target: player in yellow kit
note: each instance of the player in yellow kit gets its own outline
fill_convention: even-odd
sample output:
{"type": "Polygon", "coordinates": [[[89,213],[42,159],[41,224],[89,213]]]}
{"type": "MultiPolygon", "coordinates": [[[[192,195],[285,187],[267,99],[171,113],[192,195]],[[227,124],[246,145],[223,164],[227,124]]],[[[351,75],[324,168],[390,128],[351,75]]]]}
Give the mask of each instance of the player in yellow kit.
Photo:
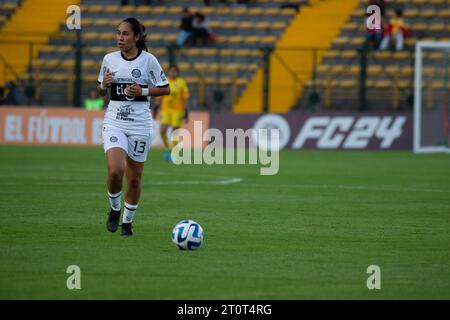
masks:
{"type": "Polygon", "coordinates": [[[171,160],[171,150],[178,142],[178,138],[173,136],[173,144],[171,147],[168,140],[168,129],[172,127],[172,132],[182,126],[183,122],[188,120],[188,106],[187,104],[189,96],[189,90],[185,81],[182,77],[179,76],[179,69],[175,64],[169,67],[167,74],[169,85],[171,90],[169,95],[161,97],[157,100],[157,104],[154,113],[155,117],[159,109],[161,113],[160,124],[160,132],[164,145],[167,149],[164,155],[164,160],[171,160]]]}

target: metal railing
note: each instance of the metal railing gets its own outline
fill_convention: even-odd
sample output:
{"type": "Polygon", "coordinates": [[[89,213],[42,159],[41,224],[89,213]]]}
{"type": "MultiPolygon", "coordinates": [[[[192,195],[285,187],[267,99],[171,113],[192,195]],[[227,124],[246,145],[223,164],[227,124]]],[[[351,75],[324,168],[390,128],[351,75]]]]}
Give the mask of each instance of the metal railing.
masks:
{"type": "MultiPolygon", "coordinates": [[[[398,74],[386,72],[383,67],[376,75],[366,71],[371,67],[381,65],[387,61],[377,58],[375,51],[359,50],[355,55],[357,61],[346,63],[342,72],[323,71],[320,67],[324,62],[323,54],[327,48],[287,47],[278,47],[276,51],[271,47],[264,46],[248,48],[259,53],[237,58],[224,53],[233,47],[222,45],[206,45],[181,48],[169,45],[162,56],[158,56],[167,66],[173,63],[184,64],[188,73],[188,78],[193,81],[188,82],[193,97],[190,103],[194,109],[217,111],[230,111],[233,104],[237,101],[258,69],[263,68],[263,111],[269,111],[271,78],[270,61],[277,60],[292,80],[293,86],[290,90],[301,95],[297,103],[291,107],[303,110],[316,109],[347,109],[371,110],[374,103],[396,110],[412,105],[413,73],[407,81],[398,74]],[[278,53],[283,51],[296,52],[310,52],[312,64],[302,71],[296,70],[278,53]],[[215,54],[210,56],[203,62],[188,53],[190,49],[207,50],[215,50],[215,54]],[[376,87],[380,79],[390,84],[386,88],[376,87]],[[351,85],[347,88],[343,84],[350,79],[351,85]],[[377,94],[382,91],[388,95],[377,94]],[[355,73],[355,66],[360,69],[355,73]],[[235,68],[229,67],[237,64],[235,68]]],[[[28,53],[28,64],[24,74],[17,73],[16,66],[7,61],[0,53],[1,76],[5,79],[16,78],[17,84],[29,105],[54,105],[81,106],[81,98],[90,89],[95,88],[95,76],[88,77],[82,67],[82,60],[99,60],[96,66],[100,67],[101,62],[98,58],[98,53],[94,54],[84,44],[82,38],[73,33],[70,39],[73,49],[59,55],[59,63],[44,68],[34,64],[33,52],[36,45],[48,44],[45,42],[33,42],[6,40],[0,40],[0,44],[24,44],[28,53]],[[73,65],[65,63],[71,53],[76,53],[73,65]],[[55,93],[59,93],[59,101],[51,101],[48,97],[55,93]],[[51,74],[57,73],[56,81],[47,80],[51,74]]],[[[413,68],[414,53],[407,51],[410,67],[413,68]]],[[[433,90],[431,85],[425,84],[428,95],[432,100],[433,90]]],[[[332,64],[332,60],[327,60],[327,64],[332,64]]]]}

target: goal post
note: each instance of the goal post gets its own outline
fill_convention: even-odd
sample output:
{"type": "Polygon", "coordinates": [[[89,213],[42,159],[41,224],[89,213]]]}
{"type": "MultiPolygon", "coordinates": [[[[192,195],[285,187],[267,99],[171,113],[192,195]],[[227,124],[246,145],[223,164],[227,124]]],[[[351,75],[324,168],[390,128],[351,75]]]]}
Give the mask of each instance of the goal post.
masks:
{"type": "Polygon", "coordinates": [[[420,41],[416,43],[415,54],[415,71],[414,116],[413,145],[414,153],[450,153],[450,124],[449,101],[450,87],[449,89],[450,57],[450,42],[436,42],[420,41]]]}

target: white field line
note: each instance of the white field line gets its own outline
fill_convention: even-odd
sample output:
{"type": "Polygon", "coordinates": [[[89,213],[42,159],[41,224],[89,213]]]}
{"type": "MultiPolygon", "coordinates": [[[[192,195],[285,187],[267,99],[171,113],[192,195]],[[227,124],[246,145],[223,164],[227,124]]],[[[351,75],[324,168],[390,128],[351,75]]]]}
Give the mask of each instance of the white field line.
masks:
{"type": "MultiPolygon", "coordinates": [[[[142,185],[146,186],[147,185],[225,185],[239,183],[243,181],[243,178],[238,178],[216,177],[216,180],[195,180],[173,181],[142,181],[142,185]]],[[[32,181],[34,182],[27,181],[26,183],[29,185],[103,185],[106,183],[102,179],[94,180],[80,180],[62,179],[58,179],[61,181],[32,181]]],[[[26,182],[10,181],[0,181],[0,186],[5,185],[24,185],[26,182]]],[[[38,178],[42,180],[42,177],[38,178]]]]}
{"type": "MultiPolygon", "coordinates": [[[[382,186],[378,187],[374,187],[365,185],[333,185],[323,184],[319,185],[313,184],[274,184],[274,187],[303,188],[301,189],[332,189],[353,190],[376,191],[401,192],[420,192],[443,193],[450,193],[450,190],[441,189],[423,188],[399,187],[386,187],[382,186]]],[[[245,184],[245,186],[256,187],[264,185],[262,184],[245,184]]]]}

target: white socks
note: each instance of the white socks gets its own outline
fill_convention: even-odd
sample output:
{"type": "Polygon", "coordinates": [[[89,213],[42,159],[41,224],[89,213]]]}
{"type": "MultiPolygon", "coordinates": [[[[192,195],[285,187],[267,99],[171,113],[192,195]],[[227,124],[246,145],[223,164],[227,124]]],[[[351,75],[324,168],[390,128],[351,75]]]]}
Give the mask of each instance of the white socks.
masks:
{"type": "Polygon", "coordinates": [[[108,191],[108,193],[110,204],[112,209],[116,211],[120,211],[121,209],[121,192],[119,192],[115,194],[113,194],[108,191]]]}
{"type": "MultiPolygon", "coordinates": [[[[137,203],[136,205],[128,204],[125,200],[124,204],[123,223],[131,223],[138,207],[137,203]]],[[[113,194],[108,191],[108,193],[110,204],[112,209],[116,211],[120,211],[121,209],[121,192],[119,192],[115,194],[113,194]]]]}
{"type": "Polygon", "coordinates": [[[130,223],[132,222],[138,206],[137,204],[135,205],[129,204],[126,202],[124,202],[124,206],[123,223],[130,223]]]}

